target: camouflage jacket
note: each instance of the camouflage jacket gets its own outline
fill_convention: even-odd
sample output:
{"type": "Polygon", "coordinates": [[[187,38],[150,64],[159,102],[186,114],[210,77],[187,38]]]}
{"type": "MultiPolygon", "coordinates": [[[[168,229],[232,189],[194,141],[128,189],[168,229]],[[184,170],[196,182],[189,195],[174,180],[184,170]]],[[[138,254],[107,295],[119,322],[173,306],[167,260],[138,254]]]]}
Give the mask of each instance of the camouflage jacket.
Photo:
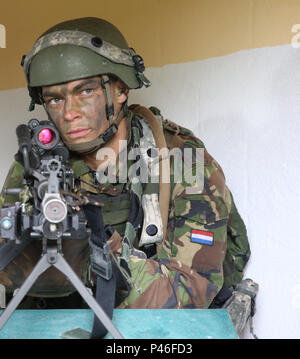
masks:
{"type": "MultiPolygon", "coordinates": [[[[207,308],[224,283],[228,286],[236,285],[242,278],[244,268],[250,255],[249,245],[245,226],[235,206],[232,195],[225,183],[225,178],[221,167],[207,152],[203,143],[190,131],[167,120],[163,120],[163,128],[168,148],[204,148],[204,185],[202,193],[190,194],[186,192],[186,183],[174,183],[172,167],[167,233],[166,238],[156,260],[147,258],[138,251],[132,251],[130,258],[130,270],[135,283],[127,298],[120,304],[119,308],[207,308]],[[209,239],[208,245],[198,240],[199,234],[209,239]]],[[[103,195],[103,216],[105,224],[110,224],[120,234],[110,244],[116,254],[119,250],[126,220],[128,216],[130,203],[126,191],[126,183],[102,184],[95,190],[95,178],[89,166],[79,158],[73,157],[72,162],[75,177],[82,179],[81,187],[90,192],[103,195]]],[[[11,291],[20,286],[28,275],[39,258],[41,251],[40,243],[34,241],[11,263],[0,274],[0,283],[4,284],[11,291]]],[[[46,296],[66,295],[74,291],[67,279],[54,268],[50,268],[36,282],[31,290],[31,295],[46,296]]],[[[64,256],[85,283],[89,281],[89,246],[87,241],[63,240],[64,256]]],[[[3,188],[20,187],[22,178],[22,166],[16,162],[12,165],[3,188]]],[[[18,198],[11,196],[4,196],[2,192],[1,202],[15,202],[18,198]]],[[[157,114],[157,110],[153,108],[152,111],[157,114]]]]}

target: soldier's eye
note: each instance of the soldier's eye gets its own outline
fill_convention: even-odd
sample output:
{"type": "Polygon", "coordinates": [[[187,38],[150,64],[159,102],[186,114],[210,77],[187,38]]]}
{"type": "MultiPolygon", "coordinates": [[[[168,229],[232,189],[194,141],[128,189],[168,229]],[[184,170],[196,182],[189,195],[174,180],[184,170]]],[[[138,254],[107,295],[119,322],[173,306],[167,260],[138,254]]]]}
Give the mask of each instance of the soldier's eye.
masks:
{"type": "Polygon", "coordinates": [[[89,95],[93,93],[93,89],[85,89],[81,91],[81,94],[87,96],[85,95],[89,95]]]}
{"type": "Polygon", "coordinates": [[[59,104],[58,103],[62,100],[58,98],[53,98],[49,100],[48,103],[48,104],[53,105],[59,104]]]}

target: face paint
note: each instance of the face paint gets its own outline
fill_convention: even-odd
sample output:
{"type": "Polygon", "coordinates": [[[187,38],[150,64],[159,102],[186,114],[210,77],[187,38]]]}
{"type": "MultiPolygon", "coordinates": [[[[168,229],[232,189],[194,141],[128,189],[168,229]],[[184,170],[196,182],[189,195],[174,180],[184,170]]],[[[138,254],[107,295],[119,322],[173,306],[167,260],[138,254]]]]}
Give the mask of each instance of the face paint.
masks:
{"type": "Polygon", "coordinates": [[[63,139],[73,143],[80,143],[90,141],[96,138],[107,129],[108,125],[105,112],[105,98],[101,86],[99,76],[87,79],[72,81],[65,84],[43,87],[43,95],[48,113],[58,129],[63,139]]]}

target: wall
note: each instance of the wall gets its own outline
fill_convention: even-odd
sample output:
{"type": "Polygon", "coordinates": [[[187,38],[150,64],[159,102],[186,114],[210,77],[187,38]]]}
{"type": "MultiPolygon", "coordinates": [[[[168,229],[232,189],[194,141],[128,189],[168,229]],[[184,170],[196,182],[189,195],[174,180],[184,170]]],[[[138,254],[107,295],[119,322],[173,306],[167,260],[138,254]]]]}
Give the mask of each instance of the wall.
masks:
{"type": "MultiPolygon", "coordinates": [[[[146,73],[153,83],[150,88],[131,92],[131,102],[157,106],[161,109],[165,117],[192,129],[204,142],[208,150],[222,166],[240,212],[246,223],[251,244],[252,255],[245,274],[260,283],[254,327],[259,338],[296,338],[300,336],[300,271],[299,264],[300,243],[297,230],[298,214],[300,151],[299,140],[300,89],[299,48],[291,46],[292,26],[300,22],[300,0],[230,0],[142,1],[134,0],[123,2],[90,1],[88,5],[70,6],[70,2],[61,3],[55,0],[47,7],[39,10],[33,1],[16,5],[0,5],[0,23],[6,26],[7,40],[5,49],[0,49],[0,86],[1,129],[0,133],[1,185],[16,147],[14,127],[34,116],[41,119],[45,116],[40,108],[31,114],[26,111],[29,103],[22,71],[19,65],[21,54],[28,52],[35,38],[50,26],[60,21],[81,16],[99,16],[111,21],[117,25],[137,52],[143,55],[148,67],[146,73]]],[[[250,337],[248,329],[243,337],[250,337]]]]}

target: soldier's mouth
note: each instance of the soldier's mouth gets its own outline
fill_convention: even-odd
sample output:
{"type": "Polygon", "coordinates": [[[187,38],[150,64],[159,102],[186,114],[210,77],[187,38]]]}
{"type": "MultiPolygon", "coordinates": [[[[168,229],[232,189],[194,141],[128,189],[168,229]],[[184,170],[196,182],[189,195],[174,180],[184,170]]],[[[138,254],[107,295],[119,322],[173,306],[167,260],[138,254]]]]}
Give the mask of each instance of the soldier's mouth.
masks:
{"type": "Polygon", "coordinates": [[[76,129],[71,131],[67,133],[70,138],[77,138],[82,137],[89,133],[92,130],[88,128],[89,129],[76,129]]]}

